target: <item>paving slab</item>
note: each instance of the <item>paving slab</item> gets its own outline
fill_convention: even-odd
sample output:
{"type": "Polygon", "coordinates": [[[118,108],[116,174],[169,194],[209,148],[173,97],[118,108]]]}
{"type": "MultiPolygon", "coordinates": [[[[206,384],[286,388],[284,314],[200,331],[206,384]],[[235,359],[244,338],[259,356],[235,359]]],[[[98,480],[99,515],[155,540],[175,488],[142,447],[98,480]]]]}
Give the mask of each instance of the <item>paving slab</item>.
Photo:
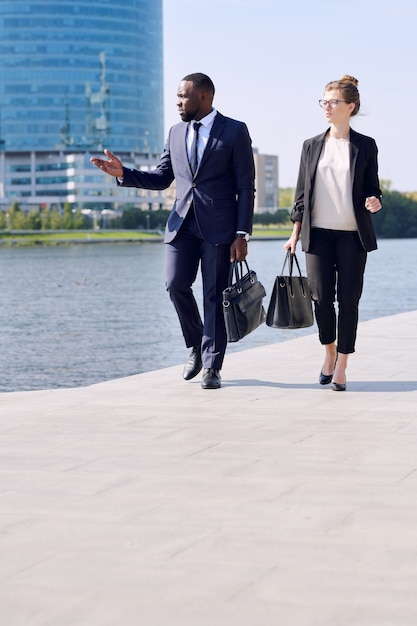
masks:
{"type": "Polygon", "coordinates": [[[226,356],[221,390],[201,390],[199,378],[185,383],[181,378],[182,365],[85,387],[0,394],[0,625],[10,626],[416,626],[417,617],[417,311],[360,323],[356,353],[350,357],[347,392],[340,394],[318,384],[323,352],[315,334],[226,356]]]}

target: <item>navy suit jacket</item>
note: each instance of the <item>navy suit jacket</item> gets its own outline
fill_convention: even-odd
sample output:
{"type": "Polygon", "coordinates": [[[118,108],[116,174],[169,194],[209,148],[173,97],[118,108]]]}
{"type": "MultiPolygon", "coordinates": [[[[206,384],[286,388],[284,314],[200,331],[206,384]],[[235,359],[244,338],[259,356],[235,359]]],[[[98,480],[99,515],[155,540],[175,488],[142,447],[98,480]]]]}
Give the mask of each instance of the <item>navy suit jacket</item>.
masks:
{"type": "Polygon", "coordinates": [[[236,231],[252,232],[254,200],[254,180],[255,172],[251,140],[245,124],[217,113],[197,173],[193,176],[187,156],[186,137],[188,123],[182,122],[171,127],[159,164],[151,171],[141,171],[124,168],[123,186],[160,190],[165,189],[176,179],[176,198],[167,222],[164,239],[167,244],[174,239],[179,231],[191,206],[193,206],[197,221],[204,240],[214,244],[229,244],[235,239],[236,231]]]}
{"type": "MultiPolygon", "coordinates": [[[[350,165],[352,184],[352,196],[354,209],[360,240],[364,249],[370,251],[377,248],[376,239],[373,227],[371,215],[365,207],[365,197],[374,196],[380,198],[381,194],[378,177],[377,148],[375,140],[350,129],[350,165]]],[[[319,159],[328,130],[323,133],[305,141],[303,145],[293,209],[291,215],[292,221],[302,221],[301,234],[302,249],[308,253],[310,246],[312,201],[316,172],[319,159]]]]}

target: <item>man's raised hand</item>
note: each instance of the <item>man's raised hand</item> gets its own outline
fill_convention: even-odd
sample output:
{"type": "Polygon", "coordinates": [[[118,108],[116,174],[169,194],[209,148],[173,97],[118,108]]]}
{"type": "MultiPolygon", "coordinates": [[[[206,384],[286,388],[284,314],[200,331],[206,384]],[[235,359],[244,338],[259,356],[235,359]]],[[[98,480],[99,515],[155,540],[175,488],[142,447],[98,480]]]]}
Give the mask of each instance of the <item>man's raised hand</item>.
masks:
{"type": "Polygon", "coordinates": [[[120,160],[107,149],[105,149],[104,153],[108,158],[109,160],[102,159],[95,157],[91,157],[90,160],[94,165],[106,173],[114,177],[123,178],[123,166],[120,160]]]}

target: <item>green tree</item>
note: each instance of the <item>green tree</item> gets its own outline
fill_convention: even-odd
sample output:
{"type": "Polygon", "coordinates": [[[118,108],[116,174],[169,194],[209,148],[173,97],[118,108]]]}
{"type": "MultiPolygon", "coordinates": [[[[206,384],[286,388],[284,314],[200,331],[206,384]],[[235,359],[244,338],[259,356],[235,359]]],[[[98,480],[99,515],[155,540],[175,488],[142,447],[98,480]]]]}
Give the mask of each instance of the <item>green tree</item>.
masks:
{"type": "Polygon", "coordinates": [[[121,219],[121,223],[123,228],[128,229],[136,229],[145,227],[145,215],[143,210],[136,208],[132,207],[123,211],[121,219]]]}
{"type": "Polygon", "coordinates": [[[73,228],[73,217],[71,205],[69,202],[65,203],[62,217],[61,222],[61,227],[66,230],[69,230],[73,228]]]}
{"type": "Polygon", "coordinates": [[[254,224],[260,224],[265,226],[269,225],[284,224],[289,221],[289,210],[285,208],[283,209],[279,209],[273,213],[269,212],[259,213],[254,214],[254,224]]]}
{"type": "Polygon", "coordinates": [[[61,227],[61,215],[57,208],[55,208],[50,212],[49,227],[52,230],[59,230],[61,227]]]}
{"type": "Polygon", "coordinates": [[[81,209],[78,209],[73,217],[73,228],[76,229],[80,230],[84,230],[88,228],[88,218],[86,215],[82,214],[81,209]]]}
{"type": "Polygon", "coordinates": [[[170,211],[165,209],[160,209],[153,211],[149,212],[149,228],[152,230],[163,230],[167,221],[170,211]]]}
{"type": "Polygon", "coordinates": [[[17,201],[14,201],[8,212],[9,214],[9,226],[10,230],[24,230],[26,227],[26,219],[24,214],[21,210],[17,201]]]}
{"type": "Polygon", "coordinates": [[[382,204],[383,206],[382,210],[373,215],[373,221],[376,233],[378,237],[389,238],[412,238],[417,237],[417,201],[405,194],[395,191],[383,190],[382,204]]]}
{"type": "Polygon", "coordinates": [[[41,216],[38,210],[33,210],[28,213],[28,214],[26,218],[26,224],[28,229],[33,230],[40,230],[42,226],[42,223],[41,216]]]}
{"type": "Polygon", "coordinates": [[[41,212],[41,226],[42,230],[49,230],[51,227],[51,214],[49,208],[50,207],[44,207],[41,212]]]}
{"type": "Polygon", "coordinates": [[[289,187],[285,188],[280,188],[279,191],[279,204],[281,208],[291,208],[294,202],[295,188],[289,187]]]}
{"type": "Polygon", "coordinates": [[[7,228],[7,224],[6,213],[2,211],[0,211],[0,230],[4,230],[7,228]]]}

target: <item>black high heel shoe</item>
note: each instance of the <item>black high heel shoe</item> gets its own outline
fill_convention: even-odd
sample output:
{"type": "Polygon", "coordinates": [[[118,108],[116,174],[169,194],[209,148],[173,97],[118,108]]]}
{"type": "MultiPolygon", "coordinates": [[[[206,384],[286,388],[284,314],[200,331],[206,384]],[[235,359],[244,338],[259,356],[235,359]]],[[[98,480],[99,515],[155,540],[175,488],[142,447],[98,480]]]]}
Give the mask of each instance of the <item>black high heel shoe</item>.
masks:
{"type": "Polygon", "coordinates": [[[327,385],[331,383],[332,381],[333,376],[335,367],[336,367],[337,358],[336,356],[335,364],[332,373],[328,375],[324,374],[322,370],[320,373],[319,378],[319,383],[322,385],[327,385]]]}
{"type": "Polygon", "coordinates": [[[321,370],[319,377],[319,383],[322,385],[327,385],[331,383],[333,375],[333,373],[328,375],[323,374],[323,373],[321,370]]]}
{"type": "Polygon", "coordinates": [[[332,382],[331,388],[335,391],[345,391],[346,389],[346,383],[340,383],[332,382]]]}

